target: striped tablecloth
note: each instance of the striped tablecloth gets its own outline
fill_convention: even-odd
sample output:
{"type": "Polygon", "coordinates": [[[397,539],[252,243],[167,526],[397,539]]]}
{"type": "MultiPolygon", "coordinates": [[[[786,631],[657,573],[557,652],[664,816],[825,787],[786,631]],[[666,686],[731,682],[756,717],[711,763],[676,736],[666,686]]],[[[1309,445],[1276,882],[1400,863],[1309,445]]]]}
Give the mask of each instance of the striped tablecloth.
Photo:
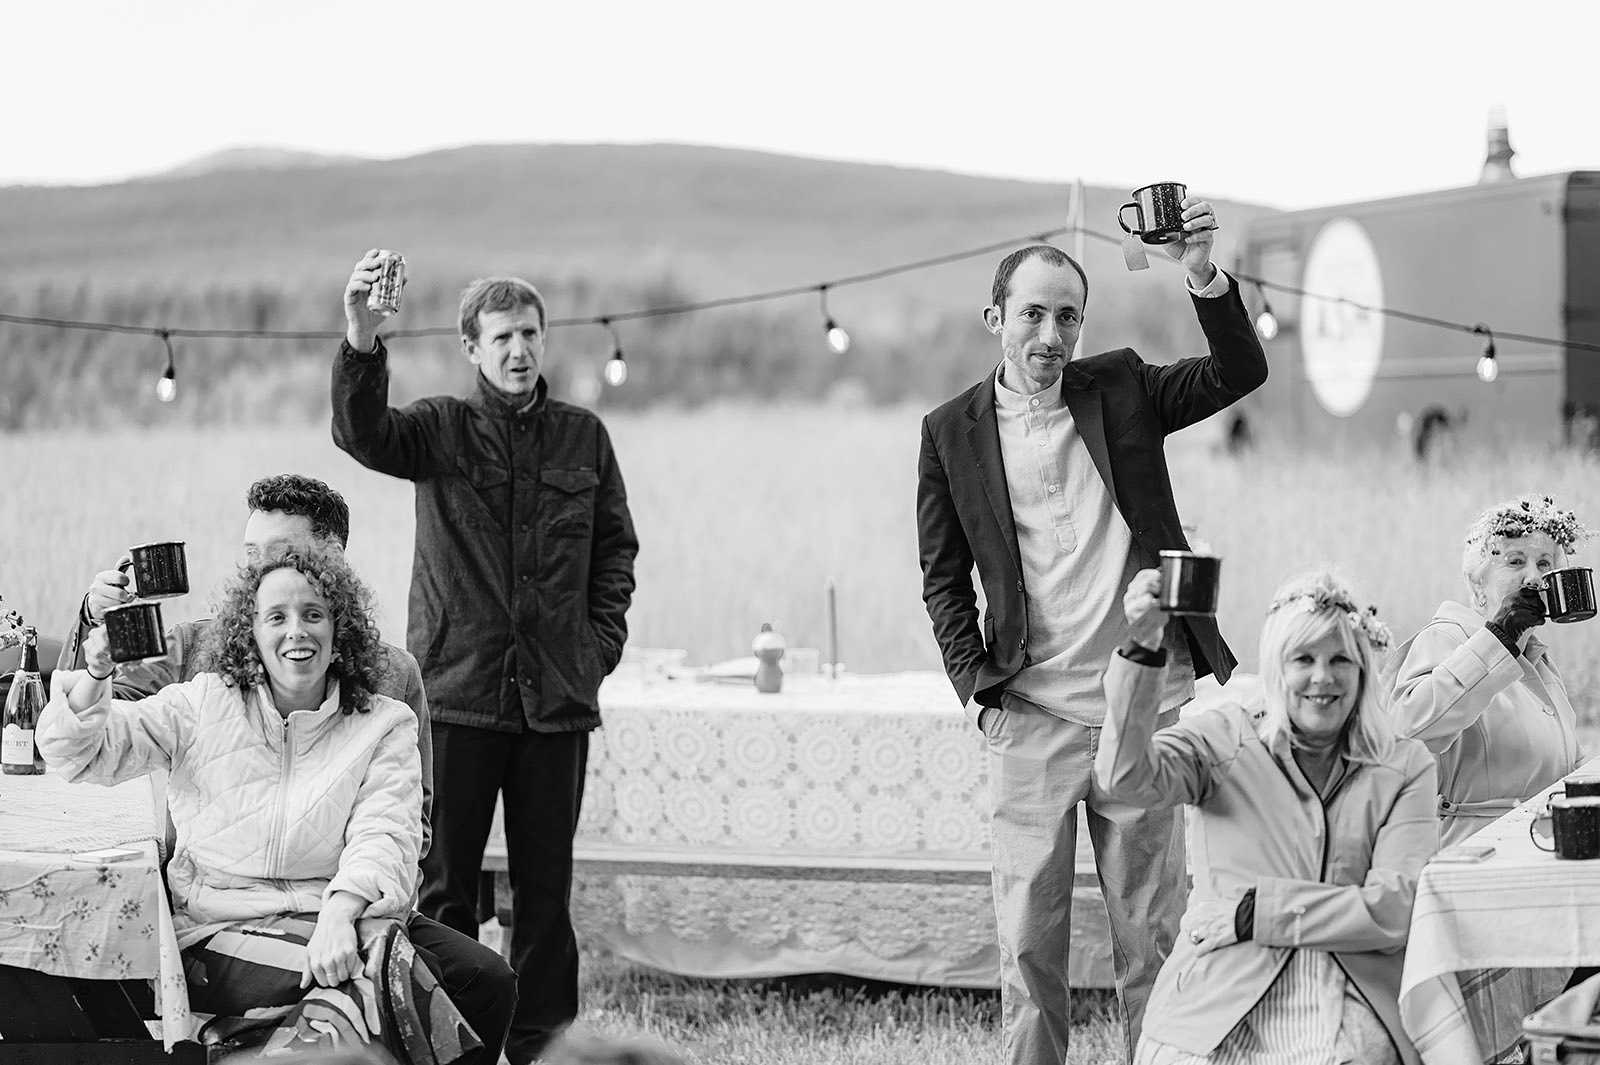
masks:
{"type": "MultiPolygon", "coordinates": [[[[1419,879],[1400,993],[1402,1022],[1428,1065],[1457,1065],[1483,1061],[1515,1040],[1522,1016],[1559,989],[1571,967],[1600,963],[1600,861],[1567,861],[1534,847],[1528,831],[1536,812],[1542,812],[1551,787],[1475,834],[1469,842],[1494,845],[1495,855],[1477,864],[1429,862],[1419,879]],[[1456,974],[1471,971],[1465,986],[1456,974]]],[[[1600,771],[1600,757],[1581,767],[1583,772],[1600,771]]]]}
{"type": "Polygon", "coordinates": [[[58,976],[94,979],[150,978],[157,981],[166,1045],[188,1036],[191,1023],[186,986],[159,862],[157,818],[151,779],[143,778],[111,788],[90,784],[68,784],[53,772],[38,776],[0,776],[0,963],[58,976]],[[84,861],[73,857],[79,852],[122,846],[139,851],[137,857],[115,862],[84,861]]]}

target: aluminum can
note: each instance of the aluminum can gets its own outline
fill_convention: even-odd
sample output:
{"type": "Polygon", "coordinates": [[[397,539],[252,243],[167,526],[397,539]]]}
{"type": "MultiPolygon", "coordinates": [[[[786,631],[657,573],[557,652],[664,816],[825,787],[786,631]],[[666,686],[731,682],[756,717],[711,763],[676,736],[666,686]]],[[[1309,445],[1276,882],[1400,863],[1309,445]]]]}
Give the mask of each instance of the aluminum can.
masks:
{"type": "Polygon", "coordinates": [[[404,273],[404,257],[398,252],[384,250],[380,252],[379,275],[369,291],[368,306],[369,310],[382,317],[386,318],[398,312],[402,293],[404,273]]]}

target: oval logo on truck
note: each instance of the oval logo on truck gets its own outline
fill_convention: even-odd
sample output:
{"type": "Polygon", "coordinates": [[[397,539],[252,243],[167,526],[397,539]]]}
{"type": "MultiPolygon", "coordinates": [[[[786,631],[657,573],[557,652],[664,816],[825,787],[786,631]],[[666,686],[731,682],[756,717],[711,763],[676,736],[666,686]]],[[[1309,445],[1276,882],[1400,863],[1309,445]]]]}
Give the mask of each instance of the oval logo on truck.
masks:
{"type": "Polygon", "coordinates": [[[1327,411],[1339,417],[1351,416],[1363,405],[1372,390],[1383,348],[1384,316],[1375,309],[1383,306],[1382,279],[1376,252],[1363,227],[1353,219],[1342,217],[1329,220],[1318,232],[1307,255],[1302,286],[1306,293],[1301,299],[1301,341],[1306,375],[1316,398],[1327,411]]]}

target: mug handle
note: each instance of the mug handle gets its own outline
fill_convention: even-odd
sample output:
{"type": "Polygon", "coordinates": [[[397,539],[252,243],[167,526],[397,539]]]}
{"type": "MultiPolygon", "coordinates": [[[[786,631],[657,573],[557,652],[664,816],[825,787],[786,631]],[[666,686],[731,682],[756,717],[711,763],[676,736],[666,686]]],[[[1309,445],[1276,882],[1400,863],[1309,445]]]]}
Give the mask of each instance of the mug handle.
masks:
{"type": "Polygon", "coordinates": [[[1124,204],[1118,209],[1117,218],[1120,227],[1130,235],[1142,235],[1145,225],[1141,207],[1137,202],[1131,201],[1124,204]],[[1138,217],[1138,229],[1130,229],[1123,218],[1123,213],[1130,207],[1134,209],[1138,217]]]}
{"type": "Polygon", "coordinates": [[[1551,847],[1547,848],[1542,846],[1538,841],[1538,838],[1534,831],[1535,826],[1540,820],[1553,819],[1547,808],[1547,813],[1535,815],[1529,824],[1529,830],[1530,840],[1536,848],[1547,853],[1554,853],[1555,847],[1553,840],[1551,847]]]}
{"type": "Polygon", "coordinates": [[[138,595],[137,580],[134,570],[134,563],[130,556],[128,561],[124,564],[118,566],[118,571],[129,574],[129,590],[137,599],[138,595]]]}

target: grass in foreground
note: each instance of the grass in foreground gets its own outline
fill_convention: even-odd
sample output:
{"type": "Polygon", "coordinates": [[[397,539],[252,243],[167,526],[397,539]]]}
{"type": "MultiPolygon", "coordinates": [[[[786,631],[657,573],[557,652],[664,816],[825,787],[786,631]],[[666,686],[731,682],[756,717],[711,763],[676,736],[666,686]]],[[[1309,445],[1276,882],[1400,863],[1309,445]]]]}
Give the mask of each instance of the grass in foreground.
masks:
{"type": "MultiPolygon", "coordinates": [[[[681,977],[638,966],[603,951],[584,951],[580,1021],[602,1032],[619,1035],[649,1034],[667,1042],[694,1065],[958,1065],[999,1060],[999,993],[901,985],[841,976],[809,976],[755,980],[718,980],[681,977]]],[[[1074,993],[1071,1062],[1089,1065],[1122,1061],[1122,1043],[1113,992],[1087,989],[1074,993]]]]}

